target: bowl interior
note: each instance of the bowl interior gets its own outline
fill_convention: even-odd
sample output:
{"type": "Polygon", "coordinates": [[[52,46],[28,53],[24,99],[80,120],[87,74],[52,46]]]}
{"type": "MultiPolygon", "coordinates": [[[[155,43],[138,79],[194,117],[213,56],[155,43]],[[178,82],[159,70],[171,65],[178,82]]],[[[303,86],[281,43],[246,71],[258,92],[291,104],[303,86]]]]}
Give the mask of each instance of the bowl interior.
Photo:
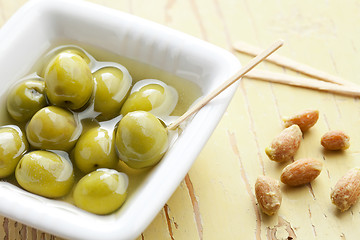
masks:
{"type": "MultiPolygon", "coordinates": [[[[142,63],[150,65],[198,84],[205,95],[214,89],[238,70],[240,65],[236,58],[228,52],[195,38],[134,16],[81,1],[30,1],[9,20],[0,31],[0,81],[3,86],[0,90],[0,95],[4,98],[9,87],[16,81],[31,72],[35,62],[45,53],[54,46],[62,44],[72,44],[90,48],[102,49],[142,63]]],[[[105,216],[99,216],[85,212],[68,203],[36,196],[6,182],[0,182],[0,213],[4,215],[29,225],[66,238],[106,239],[110,238],[129,239],[137,237],[147,226],[166,202],[184,177],[219,121],[236,89],[236,84],[225,91],[195,115],[158,165],[145,171],[136,190],[125,203],[120,210],[113,214],[105,216]]],[[[5,106],[0,106],[1,114],[6,114],[5,106]]]]}

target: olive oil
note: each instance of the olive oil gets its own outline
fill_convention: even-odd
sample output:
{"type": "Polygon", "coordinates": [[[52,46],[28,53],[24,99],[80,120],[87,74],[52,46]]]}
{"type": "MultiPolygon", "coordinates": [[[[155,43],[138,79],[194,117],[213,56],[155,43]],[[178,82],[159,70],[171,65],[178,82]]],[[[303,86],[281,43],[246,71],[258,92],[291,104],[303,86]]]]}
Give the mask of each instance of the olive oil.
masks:
{"type": "MultiPolygon", "coordinates": [[[[41,79],[44,74],[44,68],[55,54],[66,48],[73,48],[77,49],[77,46],[83,49],[90,54],[90,62],[92,56],[96,61],[103,62],[112,62],[123,65],[128,71],[132,78],[132,85],[141,80],[146,79],[157,79],[176,89],[178,96],[178,101],[174,110],[170,116],[181,116],[202,94],[200,86],[189,80],[184,79],[157,68],[113,53],[99,48],[81,44],[77,44],[72,46],[66,45],[68,43],[60,43],[55,46],[37,62],[33,66],[32,71],[28,74],[38,75],[41,79]]],[[[126,201],[131,201],[132,196],[138,187],[146,180],[151,168],[139,169],[132,169],[122,162],[120,160],[116,170],[126,173],[129,177],[128,198],[126,201]]],[[[100,126],[112,130],[116,130],[117,123],[121,118],[121,116],[109,121],[103,122],[99,122],[93,119],[91,114],[87,117],[83,114],[79,113],[83,133],[91,128],[100,126]]],[[[20,124],[13,120],[8,113],[6,107],[6,96],[1,96],[0,117],[0,126],[12,124],[17,125],[25,132],[26,123],[20,124]]],[[[76,182],[80,180],[85,174],[80,171],[76,166],[73,160],[73,164],[76,182]]],[[[73,189],[69,194],[60,199],[67,202],[73,203],[72,193],[73,189]]],[[[9,181],[18,187],[14,176],[2,180],[9,181]]],[[[72,154],[70,151],[70,159],[72,154]]]]}

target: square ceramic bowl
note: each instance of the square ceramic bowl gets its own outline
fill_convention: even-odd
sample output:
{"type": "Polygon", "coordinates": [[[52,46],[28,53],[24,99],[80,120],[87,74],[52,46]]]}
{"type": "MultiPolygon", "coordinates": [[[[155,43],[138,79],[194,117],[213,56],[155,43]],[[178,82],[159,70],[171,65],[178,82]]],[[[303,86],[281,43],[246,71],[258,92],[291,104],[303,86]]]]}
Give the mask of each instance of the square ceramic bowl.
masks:
{"type": "MultiPolygon", "coordinates": [[[[235,73],[240,67],[238,60],[227,51],[195,38],[141,18],[82,1],[41,0],[28,2],[0,29],[0,80],[1,84],[0,95],[4,95],[13,82],[28,74],[35,62],[57,42],[64,40],[78,42],[95,46],[138,61],[148,64],[197,83],[205,95],[235,73]]],[[[236,83],[221,94],[196,114],[192,120],[188,122],[184,130],[159,164],[154,167],[133,194],[117,212],[106,216],[100,216],[85,212],[68,203],[57,200],[43,198],[29,193],[7,182],[0,182],[0,214],[28,225],[65,238],[74,239],[133,239],[139,236],[158,213],[180,183],[212,133],[228,105],[237,87],[236,83]]]]}

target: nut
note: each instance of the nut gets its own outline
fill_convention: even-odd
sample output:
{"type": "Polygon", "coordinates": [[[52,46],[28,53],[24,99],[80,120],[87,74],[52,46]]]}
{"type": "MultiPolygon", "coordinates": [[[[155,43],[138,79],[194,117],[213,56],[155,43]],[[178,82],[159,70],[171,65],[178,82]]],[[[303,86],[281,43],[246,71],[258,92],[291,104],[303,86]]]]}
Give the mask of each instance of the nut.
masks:
{"type": "Polygon", "coordinates": [[[280,207],[282,199],[282,196],[280,188],[279,181],[276,180],[272,178],[265,176],[259,176],[256,181],[255,186],[255,194],[258,202],[262,211],[266,214],[270,216],[277,212],[280,207]]]}
{"type": "Polygon", "coordinates": [[[282,183],[292,186],[297,186],[305,184],[310,182],[314,180],[320,173],[322,169],[322,162],[319,161],[311,158],[304,158],[306,159],[301,159],[294,162],[285,167],[283,170],[280,178],[282,183]]]}
{"type": "Polygon", "coordinates": [[[343,132],[338,130],[333,130],[335,131],[330,131],[324,134],[321,139],[321,144],[325,149],[330,150],[344,150],[350,147],[350,137],[343,132]]]}
{"type": "Polygon", "coordinates": [[[317,121],[319,117],[319,111],[317,110],[307,110],[300,113],[295,114],[294,116],[288,117],[283,117],[284,126],[287,127],[288,127],[295,124],[299,126],[302,132],[303,132],[314,126],[317,121]]]}
{"type": "Polygon", "coordinates": [[[269,158],[274,161],[278,162],[282,162],[287,161],[293,159],[294,156],[296,152],[300,146],[300,142],[302,137],[302,133],[298,125],[293,125],[288,128],[284,129],[278,136],[274,138],[271,144],[271,146],[266,148],[265,151],[269,158]]]}
{"type": "Polygon", "coordinates": [[[341,179],[339,179],[332,191],[330,195],[330,196],[332,203],[336,205],[336,207],[342,211],[346,211],[347,210],[353,205],[357,202],[360,196],[360,168],[353,168],[348,171],[341,179]]]}

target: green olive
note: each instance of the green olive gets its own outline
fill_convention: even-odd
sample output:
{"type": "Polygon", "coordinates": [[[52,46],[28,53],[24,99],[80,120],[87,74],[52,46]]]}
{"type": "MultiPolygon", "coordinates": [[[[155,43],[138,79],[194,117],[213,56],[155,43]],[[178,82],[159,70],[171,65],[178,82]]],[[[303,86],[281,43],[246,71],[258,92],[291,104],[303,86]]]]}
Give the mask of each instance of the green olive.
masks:
{"type": "Polygon", "coordinates": [[[129,92],[131,85],[132,80],[130,76],[127,72],[124,72],[118,68],[112,67],[107,67],[101,69],[97,71],[93,74],[96,87],[95,89],[94,104],[94,110],[100,114],[96,119],[103,120],[108,120],[118,115],[123,104],[129,92]]]}
{"type": "Polygon", "coordinates": [[[68,48],[62,51],[63,52],[79,55],[82,59],[83,58],[86,63],[89,64],[90,64],[91,60],[90,59],[82,50],[74,48],[68,48]]]}
{"type": "Polygon", "coordinates": [[[47,105],[46,98],[44,94],[45,85],[44,81],[40,80],[26,80],[16,85],[11,89],[7,98],[7,109],[12,118],[19,122],[23,122],[27,121],[39,110],[47,105]]]}
{"type": "Polygon", "coordinates": [[[94,85],[91,72],[89,67],[83,58],[76,54],[65,52],[61,52],[52,59],[45,70],[45,91],[50,102],[54,105],[65,107],[75,110],[79,109],[85,105],[91,97],[94,85]]]}
{"type": "MultiPolygon", "coordinates": [[[[90,58],[88,56],[83,50],[71,47],[63,49],[62,50],[61,52],[69,53],[77,55],[84,59],[85,62],[89,65],[91,62],[90,58]]],[[[38,72],[38,74],[40,77],[44,77],[45,76],[46,66],[42,68],[40,72],[38,72]]]]}
{"type": "Polygon", "coordinates": [[[68,151],[72,149],[76,142],[79,136],[81,128],[78,124],[74,116],[70,111],[54,106],[50,106],[43,108],[36,113],[29,122],[26,128],[26,132],[27,138],[29,142],[32,147],[37,149],[58,150],[68,151]]]}
{"type": "Polygon", "coordinates": [[[128,178],[126,174],[117,172],[116,170],[110,169],[97,169],[99,170],[90,173],[82,178],[75,187],[73,197],[75,205],[82,209],[92,213],[99,214],[108,214],[113,212],[119,208],[124,202],[127,196],[128,178]]]}
{"type": "Polygon", "coordinates": [[[23,154],[27,151],[29,147],[26,139],[24,135],[20,129],[16,126],[5,126],[0,128],[0,178],[6,177],[14,173],[16,167],[23,154]]]}
{"type": "Polygon", "coordinates": [[[73,155],[76,165],[82,172],[87,173],[91,172],[99,168],[116,168],[118,161],[118,159],[115,148],[115,141],[114,134],[105,129],[100,127],[96,127],[89,130],[84,134],[80,136],[73,151],[73,155]]]}
{"type": "Polygon", "coordinates": [[[165,153],[168,147],[168,138],[167,131],[159,120],[155,116],[148,112],[142,111],[135,111],[129,113],[123,117],[119,123],[116,133],[116,146],[121,160],[125,162],[129,166],[133,168],[142,168],[152,166],[159,162],[165,153]]]}
{"type": "Polygon", "coordinates": [[[150,79],[140,81],[133,87],[135,88],[139,85],[143,85],[137,90],[132,92],[131,94],[125,102],[121,110],[121,114],[124,116],[130,112],[139,110],[148,111],[155,115],[159,116],[170,115],[174,109],[178,101],[178,96],[177,91],[173,88],[163,83],[158,80],[150,79]]]}
{"type": "Polygon", "coordinates": [[[74,177],[73,168],[71,162],[63,156],[54,152],[44,151],[40,150],[27,153],[21,159],[16,168],[15,175],[17,181],[20,185],[22,187],[28,191],[45,197],[54,198],[62,197],[69,193],[74,183],[74,177]]]}

